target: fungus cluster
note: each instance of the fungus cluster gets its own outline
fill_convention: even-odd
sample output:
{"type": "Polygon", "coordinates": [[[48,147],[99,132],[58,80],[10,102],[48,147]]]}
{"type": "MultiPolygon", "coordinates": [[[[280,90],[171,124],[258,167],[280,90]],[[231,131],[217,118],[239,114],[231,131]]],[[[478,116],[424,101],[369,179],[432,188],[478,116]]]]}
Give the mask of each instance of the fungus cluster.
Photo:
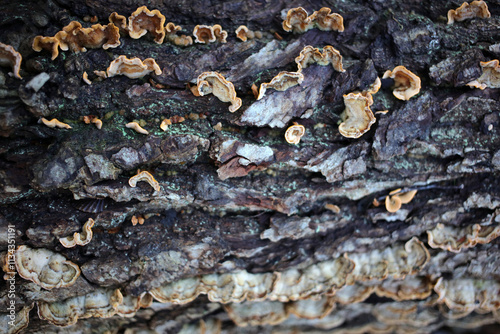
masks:
{"type": "Polygon", "coordinates": [[[193,36],[195,36],[195,43],[201,43],[206,44],[218,41],[218,42],[223,43],[227,43],[226,39],[228,35],[227,31],[223,30],[220,25],[217,24],[212,26],[204,25],[196,25],[193,31],[193,36]]]}
{"type": "Polygon", "coordinates": [[[482,0],[478,1],[473,1],[469,4],[470,3],[465,2],[458,8],[454,10],[449,10],[447,15],[448,19],[448,24],[452,24],[456,21],[463,21],[467,19],[476,18],[487,18],[491,17],[487,4],[482,0]]]}
{"type": "Polygon", "coordinates": [[[101,129],[102,127],[102,120],[93,115],[85,115],[87,116],[83,116],[83,120],[85,124],[91,124],[89,123],[95,124],[95,125],[97,129],[101,129]]]}
{"type": "Polygon", "coordinates": [[[479,244],[485,244],[490,242],[500,236],[500,226],[483,226],[479,224],[469,225],[465,227],[458,227],[446,226],[443,224],[439,223],[434,229],[427,231],[428,237],[428,243],[431,248],[440,248],[452,252],[458,253],[463,249],[473,247],[479,244]]]}
{"type": "Polygon", "coordinates": [[[242,41],[245,42],[250,39],[257,38],[259,39],[263,37],[262,32],[258,31],[255,32],[251,30],[247,27],[243,25],[240,25],[235,31],[236,37],[242,41]]]}
{"type": "Polygon", "coordinates": [[[421,81],[419,77],[407,69],[403,66],[397,66],[391,71],[389,70],[384,73],[382,79],[390,78],[394,80],[394,86],[393,95],[397,98],[401,100],[408,100],[415,95],[419,93],[421,86],[421,81]]]}
{"type": "Polygon", "coordinates": [[[385,200],[385,204],[387,211],[393,213],[397,211],[401,208],[402,204],[406,204],[410,202],[413,198],[417,192],[417,190],[413,190],[405,192],[401,192],[401,189],[397,189],[389,193],[385,200]]]}
{"type": "Polygon", "coordinates": [[[500,88],[500,71],[499,60],[495,59],[490,61],[484,62],[479,62],[482,69],[482,73],[480,77],[466,84],[471,87],[478,88],[482,90],[486,88],[500,88]]]}
{"type": "Polygon", "coordinates": [[[342,57],[339,51],[334,48],[330,45],[325,46],[322,51],[309,45],[303,48],[298,57],[295,58],[298,68],[298,72],[302,72],[302,69],[307,67],[311,64],[316,64],[324,66],[331,64],[336,71],[340,72],[344,72],[342,64],[342,57]]]}
{"type": "Polygon", "coordinates": [[[44,36],[36,36],[33,41],[32,48],[38,52],[44,49],[52,52],[52,61],[59,55],[59,48],[64,51],[71,49],[74,52],[86,52],[88,48],[101,48],[105,49],[118,47],[121,44],[120,39],[119,29],[112,23],[104,26],[100,24],[93,25],[88,28],[84,28],[78,21],[73,21],[52,37],[44,36]]]}
{"type": "Polygon", "coordinates": [[[20,69],[22,58],[21,54],[15,50],[12,46],[0,43],[0,66],[12,66],[12,72],[13,76],[19,79],[23,79],[20,75],[20,69]]]}
{"type": "Polygon", "coordinates": [[[290,9],[287,14],[286,19],[284,20],[282,25],[284,30],[288,32],[292,31],[296,33],[302,33],[314,28],[317,28],[324,31],[337,31],[341,32],[344,31],[343,18],[340,14],[332,13],[330,8],[324,7],[319,10],[314,12],[309,17],[306,10],[301,7],[290,9]]]}

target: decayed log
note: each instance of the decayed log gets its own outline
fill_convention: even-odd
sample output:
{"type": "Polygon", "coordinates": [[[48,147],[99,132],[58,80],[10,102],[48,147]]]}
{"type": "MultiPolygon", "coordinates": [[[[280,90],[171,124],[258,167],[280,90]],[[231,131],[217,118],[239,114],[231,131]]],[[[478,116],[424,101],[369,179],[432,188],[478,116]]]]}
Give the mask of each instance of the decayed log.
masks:
{"type": "Polygon", "coordinates": [[[494,60],[500,57],[500,6],[488,2],[489,17],[481,1],[459,9],[460,2],[364,1],[360,2],[238,1],[210,2],[186,0],[148,3],[128,2],[59,0],[55,2],[4,5],[0,17],[0,58],[0,157],[0,259],[5,275],[0,287],[1,333],[89,332],[106,333],[364,333],[430,333],[446,327],[451,331],[469,328],[497,332],[500,288],[499,240],[500,227],[500,86],[494,60]],[[373,111],[367,128],[353,138],[343,137],[338,126],[347,118],[345,96],[350,93],[363,112],[373,111]],[[417,94],[392,94],[415,77],[383,74],[403,65],[422,81],[417,94]],[[285,131],[295,124],[306,130],[297,145],[286,142],[285,131]],[[332,65],[325,46],[330,45],[342,55],[342,65],[332,65]],[[254,33],[243,43],[234,32],[243,24],[254,33]],[[299,65],[297,58],[308,44],[312,56],[299,65]],[[15,303],[15,324],[9,324],[8,306],[15,303]],[[130,17],[141,17],[143,24],[119,24],[130,17]],[[335,13],[343,16],[343,29],[326,27],[339,20],[335,13]],[[260,97],[259,85],[273,82],[260,97]],[[447,12],[454,9],[453,23],[447,23],[447,12]],[[11,268],[8,255],[19,256],[11,268]],[[66,246],[73,237],[78,240],[73,247],[66,246]]]}

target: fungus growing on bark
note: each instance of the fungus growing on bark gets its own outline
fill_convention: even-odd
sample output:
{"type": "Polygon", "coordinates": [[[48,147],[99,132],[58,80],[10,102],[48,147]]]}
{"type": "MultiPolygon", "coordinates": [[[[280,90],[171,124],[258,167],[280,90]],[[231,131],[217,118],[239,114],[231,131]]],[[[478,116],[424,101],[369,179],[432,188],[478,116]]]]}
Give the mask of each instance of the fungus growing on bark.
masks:
{"type": "Polygon", "coordinates": [[[160,127],[163,131],[165,131],[169,128],[167,127],[173,123],[169,120],[171,119],[165,119],[161,122],[160,127]]]}
{"type": "Polygon", "coordinates": [[[470,3],[465,2],[458,8],[454,10],[449,10],[447,15],[448,19],[447,24],[451,24],[457,21],[463,21],[467,19],[476,18],[487,18],[491,17],[487,4],[482,0],[480,1],[473,1],[469,4],[470,3]]]}
{"type": "Polygon", "coordinates": [[[95,222],[92,218],[89,218],[87,222],[84,225],[81,233],[76,232],[71,236],[58,239],[62,245],[66,248],[71,248],[77,245],[83,246],[89,243],[92,239],[93,235],[92,228],[95,222]]]}
{"type": "Polygon", "coordinates": [[[178,26],[171,22],[170,22],[165,26],[166,36],[167,40],[172,43],[179,46],[188,46],[193,44],[193,41],[191,36],[181,35],[177,35],[177,32],[183,29],[179,26],[178,26]]]}
{"type": "Polygon", "coordinates": [[[38,301],[38,315],[41,319],[46,320],[52,324],[58,326],[69,326],[75,324],[80,319],[95,317],[109,318],[116,314],[118,306],[123,302],[123,297],[119,289],[98,289],[93,292],[80,296],[72,297],[61,301],[53,302],[38,301]]]}
{"type": "Polygon", "coordinates": [[[243,25],[240,25],[235,31],[236,37],[244,42],[245,42],[249,39],[258,38],[262,38],[262,33],[259,31],[254,32],[247,27],[243,25]]]}
{"type": "Polygon", "coordinates": [[[370,107],[373,102],[370,94],[354,93],[350,93],[343,96],[346,108],[340,117],[344,120],[339,126],[339,131],[344,137],[353,138],[358,138],[368,131],[373,123],[374,124],[376,120],[370,107]]]}
{"type": "Polygon", "coordinates": [[[205,25],[196,25],[193,31],[193,36],[195,36],[195,43],[202,43],[206,44],[218,41],[222,43],[227,43],[226,39],[228,35],[226,30],[222,30],[222,26],[218,25],[211,26],[205,25]]]}
{"type": "Polygon", "coordinates": [[[93,25],[87,29],[77,25],[67,32],[61,40],[61,49],[65,50],[69,47],[73,52],[86,52],[88,48],[98,48],[102,47],[103,49],[114,48],[121,44],[120,40],[119,29],[114,24],[110,23],[110,24],[103,26],[100,24],[93,25]]]}
{"type": "Polygon", "coordinates": [[[490,61],[484,62],[480,62],[480,66],[482,67],[482,73],[480,77],[466,84],[471,87],[478,88],[482,90],[486,88],[500,88],[500,71],[499,60],[495,59],[490,61]]]}
{"type": "Polygon", "coordinates": [[[200,96],[204,96],[211,93],[217,97],[220,101],[225,102],[231,102],[231,106],[229,108],[229,112],[234,112],[240,108],[242,104],[242,100],[236,96],[236,92],[232,83],[228,81],[220,74],[216,72],[204,72],[198,76],[197,81],[198,92],[200,96]]]}
{"type": "Polygon", "coordinates": [[[254,326],[273,325],[278,324],[287,319],[288,315],[285,309],[285,305],[282,303],[269,301],[236,303],[224,305],[224,308],[231,320],[239,327],[254,326]]]}
{"type": "Polygon", "coordinates": [[[17,248],[15,255],[15,263],[18,274],[23,278],[33,282],[45,289],[49,290],[55,288],[65,287],[73,285],[80,274],[80,270],[77,264],[67,260],[64,256],[46,249],[32,249],[24,245],[22,245],[17,248]]]}
{"type": "Polygon", "coordinates": [[[421,86],[421,81],[419,77],[407,69],[403,66],[396,66],[392,71],[388,70],[384,74],[382,79],[391,78],[395,81],[393,95],[397,98],[401,100],[409,100],[413,96],[419,93],[421,86]]]}
{"type": "Polygon", "coordinates": [[[93,115],[86,115],[88,116],[83,116],[83,121],[87,124],[88,124],[92,123],[96,125],[97,129],[101,129],[102,127],[102,122],[100,119],[93,115]]]}
{"type": "Polygon", "coordinates": [[[140,78],[152,72],[159,76],[163,72],[153,58],[148,58],[143,61],[137,57],[129,59],[125,55],[121,55],[116,59],[112,61],[106,71],[107,77],[112,77],[118,75],[124,75],[132,79],[140,78]]]}
{"type": "Polygon", "coordinates": [[[53,37],[36,36],[33,41],[32,46],[33,50],[37,52],[39,52],[43,49],[50,51],[51,51],[52,54],[51,59],[53,60],[57,58],[59,53],[60,43],[60,41],[57,35],[53,37]]]}
{"type": "Polygon", "coordinates": [[[90,85],[93,83],[89,80],[87,72],[85,72],[87,71],[83,72],[82,77],[83,80],[86,84],[90,85]]]}
{"type": "Polygon", "coordinates": [[[304,78],[303,74],[298,72],[290,72],[282,71],[277,75],[268,83],[263,83],[260,85],[259,94],[257,100],[262,99],[265,95],[266,90],[271,88],[280,91],[284,91],[303,82],[304,78]]]}
{"type": "Polygon", "coordinates": [[[379,296],[393,299],[397,301],[412,300],[418,299],[419,300],[429,297],[433,290],[434,284],[426,277],[420,277],[408,276],[402,280],[389,279],[384,281],[375,287],[375,293],[379,296]]]}
{"type": "Polygon", "coordinates": [[[125,126],[134,130],[139,133],[147,135],[149,134],[149,132],[141,127],[137,122],[130,122],[125,125],[125,126]]]}
{"type": "Polygon", "coordinates": [[[0,43],[0,66],[12,66],[12,75],[18,79],[22,79],[19,73],[21,64],[22,58],[21,54],[15,50],[12,46],[0,43]]]}
{"type": "Polygon", "coordinates": [[[305,126],[301,125],[296,122],[294,122],[294,124],[287,129],[285,133],[285,138],[288,143],[293,144],[298,144],[305,133],[305,126]]]}
{"type": "Polygon", "coordinates": [[[302,69],[307,67],[311,64],[315,63],[319,65],[326,66],[331,64],[336,71],[341,72],[346,72],[343,68],[342,61],[342,57],[339,51],[329,45],[325,46],[322,52],[317,48],[308,45],[303,48],[298,57],[295,58],[298,68],[298,72],[302,72],[302,69]]]}
{"type": "Polygon", "coordinates": [[[385,204],[387,211],[392,213],[397,211],[401,208],[402,204],[406,204],[410,202],[413,198],[417,192],[417,190],[407,191],[409,192],[400,193],[401,189],[396,189],[398,190],[391,191],[387,197],[386,195],[385,204]]]}
{"type": "Polygon", "coordinates": [[[114,13],[111,13],[108,19],[110,20],[108,21],[118,27],[120,32],[124,32],[122,33],[128,32],[128,28],[127,19],[125,16],[121,15],[116,12],[112,12],[114,13]]]}
{"type": "Polygon", "coordinates": [[[320,319],[324,317],[330,313],[335,307],[335,298],[331,296],[323,296],[318,299],[307,299],[299,300],[285,304],[285,309],[288,316],[288,312],[298,317],[308,319],[320,319]]]}
{"type": "Polygon", "coordinates": [[[342,16],[336,13],[331,13],[331,9],[326,7],[321,8],[319,11],[315,11],[312,15],[308,16],[307,11],[301,7],[290,9],[287,14],[286,19],[284,20],[282,25],[284,30],[289,32],[292,31],[296,33],[302,33],[314,28],[326,31],[337,31],[341,32],[344,31],[343,20],[342,16]]]}
{"type": "Polygon", "coordinates": [[[146,6],[140,6],[137,10],[133,12],[129,18],[128,30],[130,37],[134,39],[138,39],[143,36],[148,32],[152,33],[155,43],[162,44],[165,37],[165,16],[161,14],[159,10],[154,10],[150,11],[146,6]]]}
{"type": "Polygon", "coordinates": [[[72,127],[69,125],[65,123],[61,122],[54,118],[50,121],[42,117],[39,121],[39,123],[42,123],[47,126],[53,128],[55,127],[67,129],[71,129],[72,127]]]}
{"type": "Polygon", "coordinates": [[[146,182],[156,191],[160,191],[160,185],[148,171],[142,171],[137,174],[129,179],[129,185],[132,187],[136,187],[137,183],[142,181],[146,182]]]}
{"type": "Polygon", "coordinates": [[[140,308],[146,308],[150,306],[153,300],[150,294],[145,292],[138,296],[124,295],[121,303],[117,305],[116,310],[118,315],[124,317],[133,317],[140,308]]]}
{"type": "Polygon", "coordinates": [[[141,216],[137,216],[133,215],[131,219],[132,225],[135,226],[138,224],[141,225],[143,225],[145,220],[144,217],[141,216]]]}
{"type": "Polygon", "coordinates": [[[500,226],[483,226],[479,224],[469,225],[465,227],[458,227],[446,226],[440,223],[433,229],[428,231],[427,230],[428,238],[428,243],[431,248],[440,248],[451,252],[458,253],[463,249],[473,247],[479,244],[485,244],[490,242],[500,236],[500,226]]]}

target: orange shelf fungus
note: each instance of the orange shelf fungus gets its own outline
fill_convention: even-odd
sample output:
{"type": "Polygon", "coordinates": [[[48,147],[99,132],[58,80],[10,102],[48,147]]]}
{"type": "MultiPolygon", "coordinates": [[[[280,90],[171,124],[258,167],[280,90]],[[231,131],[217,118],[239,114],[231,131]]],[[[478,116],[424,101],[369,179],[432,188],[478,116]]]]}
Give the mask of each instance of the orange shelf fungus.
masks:
{"type": "Polygon", "coordinates": [[[61,122],[54,118],[50,121],[42,117],[39,121],[39,123],[42,123],[47,126],[53,128],[55,127],[67,129],[71,129],[72,127],[69,125],[65,123],[61,122]]]}
{"type": "Polygon", "coordinates": [[[138,39],[145,35],[148,31],[154,36],[154,41],[158,44],[162,44],[165,37],[165,31],[164,27],[165,23],[165,16],[161,14],[159,10],[154,10],[150,11],[146,6],[140,6],[137,10],[133,12],[129,18],[128,30],[130,37],[134,39],[138,39]]]}
{"type": "Polygon", "coordinates": [[[395,84],[394,86],[393,95],[397,98],[401,100],[408,100],[415,95],[419,93],[421,86],[421,81],[419,77],[407,69],[403,66],[397,66],[391,71],[389,70],[384,73],[383,79],[390,78],[394,79],[395,84]]]}
{"type": "Polygon", "coordinates": [[[277,75],[268,83],[263,83],[260,85],[259,94],[256,100],[259,100],[263,98],[267,89],[273,89],[279,91],[284,91],[303,82],[304,78],[303,74],[299,72],[289,72],[283,71],[277,75]]]}
{"type": "Polygon", "coordinates": [[[111,13],[108,19],[109,19],[109,22],[113,24],[119,28],[120,32],[128,32],[128,28],[127,19],[125,16],[121,15],[116,12],[112,12],[114,13],[111,13]]]}
{"type": "Polygon", "coordinates": [[[165,131],[169,128],[167,127],[172,124],[171,120],[169,119],[165,119],[161,122],[160,127],[163,131],[165,131]]]}
{"type": "Polygon", "coordinates": [[[346,107],[342,115],[343,121],[339,126],[339,131],[344,137],[353,138],[358,138],[368,131],[373,123],[374,124],[376,120],[370,107],[373,102],[371,95],[359,93],[350,93],[344,96],[344,103],[346,107]]]}
{"type": "Polygon", "coordinates": [[[288,143],[293,144],[298,144],[305,133],[305,127],[295,122],[294,121],[294,125],[290,126],[286,131],[285,134],[285,138],[288,143]]]}
{"type": "Polygon", "coordinates": [[[59,239],[60,243],[66,248],[71,248],[77,245],[83,246],[88,244],[92,239],[93,235],[92,228],[95,222],[92,218],[89,218],[87,222],[84,224],[83,229],[81,233],[76,232],[71,236],[65,237],[59,239]]]}
{"type": "Polygon", "coordinates": [[[401,189],[396,189],[398,190],[392,191],[387,197],[386,195],[385,204],[387,211],[392,213],[397,211],[401,208],[402,204],[406,204],[410,202],[413,198],[417,192],[417,190],[407,191],[409,192],[400,193],[401,189]]]}
{"type": "Polygon", "coordinates": [[[223,30],[221,26],[219,25],[210,26],[206,25],[196,25],[193,31],[193,36],[195,36],[195,43],[202,43],[206,44],[218,41],[222,43],[226,43],[227,31],[223,30]]]}
{"type": "Polygon", "coordinates": [[[236,37],[242,41],[245,42],[249,39],[258,38],[262,38],[262,32],[258,31],[254,32],[247,28],[249,27],[242,25],[235,30],[236,37]]]}
{"type": "Polygon", "coordinates": [[[325,46],[322,52],[317,48],[308,45],[303,48],[298,57],[295,58],[298,68],[298,72],[301,72],[303,68],[305,68],[314,63],[324,66],[331,64],[336,71],[341,72],[346,72],[343,68],[342,61],[342,57],[339,51],[329,45],[325,46]]]}
{"type": "Polygon", "coordinates": [[[204,96],[211,93],[217,97],[220,101],[225,102],[231,102],[231,106],[229,108],[229,112],[234,112],[240,108],[242,104],[242,100],[236,96],[236,92],[234,87],[232,83],[228,81],[220,74],[216,72],[202,72],[197,79],[198,92],[200,96],[204,96]]]}
{"type": "Polygon", "coordinates": [[[293,8],[288,11],[287,16],[282,25],[284,30],[288,32],[292,31],[296,33],[302,33],[314,28],[326,31],[337,31],[341,32],[344,31],[343,18],[342,16],[336,13],[331,13],[331,9],[326,7],[321,8],[319,11],[315,11],[312,15],[308,16],[307,10],[301,7],[293,8]]]}
{"type": "Polygon", "coordinates": [[[463,21],[467,19],[478,18],[490,18],[491,16],[490,12],[489,12],[487,4],[482,0],[480,1],[473,1],[469,4],[470,3],[465,2],[458,8],[454,10],[449,10],[447,15],[448,19],[447,24],[452,24],[456,21],[463,21]]]}
{"type": "Polygon", "coordinates": [[[160,191],[160,185],[148,171],[142,171],[137,174],[129,179],[129,185],[134,188],[137,184],[137,182],[141,182],[142,181],[146,182],[156,191],[160,191]]]}
{"type": "Polygon", "coordinates": [[[57,58],[59,54],[60,42],[59,38],[56,36],[52,37],[36,36],[33,41],[32,46],[33,50],[37,52],[39,52],[43,50],[44,49],[52,52],[51,60],[53,60],[57,58]]]}
{"type": "Polygon", "coordinates": [[[74,284],[81,273],[78,265],[68,260],[62,255],[47,249],[33,249],[24,245],[20,245],[15,252],[15,262],[17,273],[23,278],[33,282],[45,289],[50,290],[54,288],[68,287],[74,284]]]}
{"type": "Polygon", "coordinates": [[[135,226],[138,224],[141,225],[143,225],[145,220],[144,217],[141,216],[137,216],[133,215],[131,219],[132,225],[135,226]]]}
{"type": "Polygon", "coordinates": [[[500,236],[500,226],[497,225],[493,226],[483,226],[479,224],[470,225],[463,227],[446,226],[440,223],[433,229],[427,231],[428,237],[428,243],[431,248],[440,248],[451,252],[458,253],[463,249],[474,247],[478,244],[485,244],[490,242],[500,236]]]}
{"type": "Polygon", "coordinates": [[[15,50],[12,46],[0,43],[0,66],[12,66],[12,75],[19,79],[23,78],[19,75],[22,58],[21,54],[15,50]]]}
{"type": "Polygon", "coordinates": [[[125,125],[125,126],[134,130],[139,133],[147,135],[149,134],[149,132],[141,127],[137,122],[130,122],[125,125]]]}
{"type": "Polygon", "coordinates": [[[178,46],[188,46],[193,44],[193,41],[191,36],[181,35],[177,35],[178,30],[179,31],[183,29],[179,26],[178,26],[171,22],[170,22],[166,25],[165,29],[166,33],[166,37],[168,41],[178,46]]]}
{"type": "Polygon", "coordinates": [[[495,59],[490,61],[484,62],[479,62],[483,72],[480,77],[473,81],[472,81],[466,85],[483,90],[486,88],[500,88],[500,71],[499,60],[495,59]]]}
{"type": "Polygon", "coordinates": [[[86,84],[90,85],[93,83],[89,80],[88,75],[86,71],[84,73],[83,71],[82,78],[82,79],[86,84]]]}
{"type": "Polygon", "coordinates": [[[84,120],[85,124],[89,124],[91,123],[95,124],[95,125],[97,129],[101,129],[102,127],[102,122],[100,119],[93,115],[89,115],[87,116],[83,116],[83,122],[84,120]]]}
{"type": "Polygon", "coordinates": [[[129,59],[126,56],[122,55],[116,59],[112,61],[106,71],[107,77],[112,77],[118,75],[124,75],[132,79],[140,78],[152,72],[159,76],[163,72],[153,58],[148,58],[143,61],[137,57],[129,59]]]}

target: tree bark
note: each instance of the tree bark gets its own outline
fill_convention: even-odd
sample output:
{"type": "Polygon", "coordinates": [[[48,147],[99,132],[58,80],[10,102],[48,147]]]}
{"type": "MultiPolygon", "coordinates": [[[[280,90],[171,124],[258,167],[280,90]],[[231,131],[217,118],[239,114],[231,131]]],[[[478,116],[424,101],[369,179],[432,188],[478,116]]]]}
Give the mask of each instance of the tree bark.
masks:
{"type": "Polygon", "coordinates": [[[43,288],[39,283],[69,268],[58,260],[38,269],[28,255],[22,265],[37,273],[39,282],[14,275],[14,298],[8,272],[0,285],[0,301],[4,333],[245,333],[458,332],[466,328],[497,333],[500,283],[499,243],[496,238],[500,233],[500,93],[493,83],[483,90],[465,85],[483,74],[480,62],[498,59],[500,52],[500,3],[488,1],[491,18],[473,18],[447,25],[447,10],[459,8],[460,1],[210,1],[187,0],[148,2],[149,10],[158,9],[167,20],[183,27],[179,34],[191,35],[195,25],[220,25],[228,32],[227,42],[178,46],[168,41],[155,43],[150,33],[137,40],[122,32],[120,47],[89,49],[85,52],[61,51],[53,61],[49,51],[35,52],[31,46],[35,35],[53,36],[73,20],[87,27],[97,23],[106,24],[112,11],[128,17],[143,3],[136,1],[92,1],[61,0],[4,4],[0,16],[0,42],[13,46],[23,57],[19,79],[8,74],[9,66],[0,68],[0,248],[7,273],[9,244],[63,257],[78,266],[82,274],[68,287],[43,288]],[[381,89],[373,95],[372,111],[378,111],[375,124],[359,138],[345,138],[337,129],[344,119],[345,94],[368,91],[379,76],[401,64],[419,76],[422,86],[418,94],[403,102],[393,95],[395,80],[383,79],[381,89]],[[296,58],[307,44],[320,49],[330,44],[342,54],[344,73],[329,65],[310,64],[302,70],[303,82],[283,91],[271,89],[258,101],[250,88],[272,80],[280,71],[297,72],[296,58]],[[282,23],[289,9],[301,6],[310,14],[326,6],[344,17],[344,32],[313,29],[303,33],[285,32],[282,23]],[[199,74],[215,70],[232,83],[243,105],[234,113],[214,95],[194,96],[199,74]],[[101,79],[94,71],[104,71],[118,55],[154,59],[163,73],[131,79],[123,75],[101,79]],[[90,217],[94,220],[92,241],[85,245],[65,249],[59,240],[80,232],[90,217]],[[305,126],[305,134],[297,145],[287,143],[284,134],[294,122],[305,126]],[[142,181],[132,188],[128,180],[140,171],[148,171],[160,185],[157,190],[142,181]],[[417,194],[397,211],[389,213],[385,204],[415,190],[417,194]],[[242,24],[263,36],[240,42],[234,32],[242,24]],[[68,123],[72,129],[52,128],[40,123],[42,117],[68,123]],[[8,308],[14,302],[19,329],[9,326],[8,308]],[[90,114],[102,120],[101,130],[81,120],[90,114]],[[134,120],[150,133],[145,135],[124,126],[134,120]],[[163,132],[159,123],[168,118],[173,123],[163,132]],[[145,222],[132,225],[132,219],[143,217],[145,222]],[[92,84],[82,81],[84,71],[92,84]]]}

